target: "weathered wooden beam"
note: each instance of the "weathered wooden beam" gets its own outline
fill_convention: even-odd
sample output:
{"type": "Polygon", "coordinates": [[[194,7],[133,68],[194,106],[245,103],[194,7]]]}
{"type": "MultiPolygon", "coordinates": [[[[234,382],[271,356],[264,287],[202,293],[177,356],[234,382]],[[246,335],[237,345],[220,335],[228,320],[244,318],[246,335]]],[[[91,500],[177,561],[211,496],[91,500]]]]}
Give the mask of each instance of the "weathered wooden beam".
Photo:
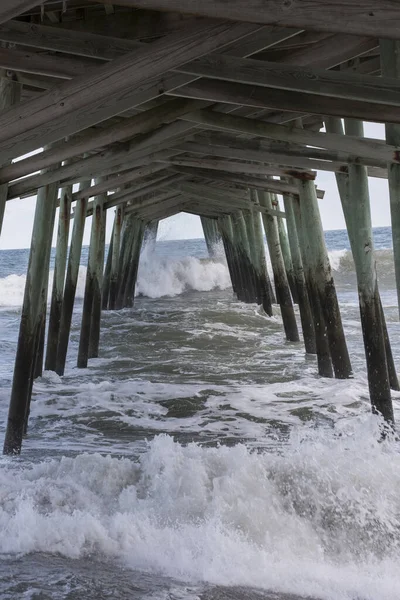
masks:
{"type": "Polygon", "coordinates": [[[180,72],[220,80],[255,85],[263,87],[306,93],[311,95],[314,99],[325,96],[371,103],[379,105],[391,105],[398,108],[400,104],[400,83],[395,78],[387,77],[378,78],[351,72],[326,70],[288,65],[246,58],[233,57],[221,54],[212,53],[176,68],[180,72]]]}
{"type": "MultiPolygon", "coordinates": [[[[21,92],[21,88],[20,84],[14,81],[12,77],[8,77],[0,76],[0,111],[6,110],[13,105],[20,101],[21,92]]],[[[8,187],[7,183],[3,183],[0,187],[0,236],[1,234],[5,209],[8,193],[8,187]]]]}
{"type": "Polygon", "coordinates": [[[183,120],[189,120],[196,123],[222,129],[281,141],[314,146],[349,153],[372,160],[377,160],[400,163],[399,149],[376,140],[351,137],[345,139],[340,135],[322,133],[304,129],[268,123],[253,119],[217,112],[207,109],[185,115],[183,120]]]}
{"type": "Polygon", "coordinates": [[[340,0],[315,0],[306,5],[302,2],[296,2],[289,4],[276,0],[230,0],[229,4],[223,0],[204,0],[200,3],[196,0],[119,0],[119,4],[140,8],[171,11],[207,17],[280,25],[320,31],[341,32],[385,38],[400,39],[400,8],[396,0],[381,0],[378,5],[370,0],[358,0],[354,2],[345,4],[340,0]]]}
{"type": "Polygon", "coordinates": [[[207,22],[169,36],[150,45],[116,59],[112,63],[101,66],[90,76],[83,75],[61,85],[56,92],[51,91],[25,103],[19,111],[8,110],[7,118],[0,116],[0,161],[16,157],[23,151],[33,150],[50,142],[54,142],[130,108],[133,104],[132,97],[138,87],[182,63],[217,49],[254,31],[254,26],[242,24],[212,23],[207,22]]]}
{"type": "MultiPolygon", "coordinates": [[[[169,96],[184,98],[252,107],[262,109],[292,111],[297,111],[303,114],[307,114],[344,116],[349,115],[375,122],[384,122],[385,118],[393,122],[399,122],[399,105],[394,105],[389,102],[373,102],[368,99],[371,94],[366,93],[365,100],[360,100],[349,98],[343,98],[334,96],[311,94],[307,92],[265,87],[258,85],[239,83],[228,81],[212,79],[201,79],[187,85],[167,92],[169,96]],[[315,97],[314,101],[310,103],[310,97],[315,97]]],[[[288,121],[293,120],[294,116],[290,115],[286,117],[288,121]]],[[[301,87],[297,83],[291,87],[301,87]]]]}
{"type": "Polygon", "coordinates": [[[0,8],[0,23],[3,23],[13,18],[18,16],[37,5],[37,0],[2,0],[0,8]]]}
{"type": "MultiPolygon", "coordinates": [[[[262,177],[253,177],[249,175],[244,175],[206,169],[187,167],[171,167],[171,170],[190,176],[200,177],[212,180],[212,179],[236,183],[246,188],[251,187],[255,187],[280,194],[283,193],[297,193],[295,186],[277,180],[261,178],[262,177]]],[[[322,191],[318,189],[318,196],[323,197],[322,191]]],[[[310,179],[307,175],[305,179],[310,179]]]]}
{"type": "MultiPolygon", "coordinates": [[[[167,164],[186,167],[199,168],[236,173],[265,176],[268,175],[289,175],[289,170],[281,169],[277,166],[272,166],[250,164],[249,162],[232,162],[220,160],[213,160],[202,158],[174,158],[163,161],[167,164]]],[[[316,173],[299,169],[299,172],[305,177],[309,176],[311,179],[316,177],[316,173]]],[[[242,153],[245,157],[245,152],[242,153]]]]}
{"type": "Polygon", "coordinates": [[[132,137],[152,131],[164,123],[170,123],[186,112],[193,110],[193,103],[189,100],[176,99],[168,101],[161,105],[98,131],[86,131],[77,139],[73,139],[61,144],[49,151],[45,151],[12,164],[0,170],[0,182],[7,182],[22,177],[52,164],[72,158],[97,149],[104,148],[118,142],[125,141],[132,137]]]}
{"type": "MultiPolygon", "coordinates": [[[[270,166],[275,164],[287,177],[296,176],[304,170],[321,170],[331,172],[337,172],[344,171],[352,159],[351,155],[338,156],[333,152],[307,147],[299,147],[295,145],[287,149],[287,155],[283,145],[279,146],[278,151],[269,151],[270,146],[264,143],[267,149],[256,150],[253,146],[262,147],[259,141],[253,142],[237,138],[234,143],[239,147],[235,148],[228,142],[223,145],[200,144],[195,141],[180,144],[175,147],[176,151],[199,154],[209,157],[219,157],[250,161],[262,163],[270,166]],[[326,159],[314,158],[307,158],[307,154],[313,155],[315,153],[317,157],[326,156],[326,159]],[[332,160],[333,156],[342,160],[332,160]]],[[[383,167],[368,167],[368,176],[387,179],[387,169],[383,167]]]]}

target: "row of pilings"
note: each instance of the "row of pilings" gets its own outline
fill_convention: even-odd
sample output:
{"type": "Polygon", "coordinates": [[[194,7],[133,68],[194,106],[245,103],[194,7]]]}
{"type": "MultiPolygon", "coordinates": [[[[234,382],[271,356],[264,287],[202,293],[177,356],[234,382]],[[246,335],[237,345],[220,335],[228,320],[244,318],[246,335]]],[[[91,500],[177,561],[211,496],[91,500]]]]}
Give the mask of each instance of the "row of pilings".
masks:
{"type": "MultiPolygon", "coordinates": [[[[28,423],[33,381],[45,369],[64,374],[81,259],[83,237],[87,215],[92,215],[92,220],[77,362],[79,368],[87,367],[89,359],[99,356],[101,310],[117,310],[133,307],[141,249],[145,245],[151,251],[156,241],[158,221],[143,221],[123,203],[116,207],[108,254],[105,262],[106,194],[102,193],[89,202],[91,181],[82,181],[77,196],[70,185],[59,190],[55,183],[39,189],[38,193],[15,365],[4,450],[4,454],[19,454],[28,423]],[[47,295],[51,246],[56,209],[59,203],[59,215],[53,284],[49,313],[47,318],[47,295]],[[48,322],[47,341],[45,346],[46,318],[48,322]],[[70,233],[71,215],[74,225],[70,233]],[[71,204],[77,199],[72,212],[71,204]]],[[[345,379],[352,376],[352,369],[319,211],[315,184],[312,180],[291,178],[290,182],[299,192],[283,194],[284,214],[280,211],[276,194],[263,190],[251,190],[246,208],[222,210],[217,215],[200,217],[210,258],[217,260],[223,247],[234,293],[241,302],[259,304],[268,316],[273,316],[273,304],[280,307],[285,337],[290,342],[299,343],[300,339],[295,307],[298,306],[305,353],[316,356],[319,376],[345,379]],[[269,276],[263,235],[267,240],[273,280],[269,276]]],[[[393,423],[391,390],[399,387],[378,288],[374,255],[366,167],[354,164],[336,176],[356,269],[372,411],[382,414],[386,422],[393,423]]],[[[340,119],[326,119],[326,130],[345,135],[362,135],[362,123],[345,120],[346,131],[342,131],[340,119]]],[[[95,180],[97,187],[103,181],[95,180]]]]}

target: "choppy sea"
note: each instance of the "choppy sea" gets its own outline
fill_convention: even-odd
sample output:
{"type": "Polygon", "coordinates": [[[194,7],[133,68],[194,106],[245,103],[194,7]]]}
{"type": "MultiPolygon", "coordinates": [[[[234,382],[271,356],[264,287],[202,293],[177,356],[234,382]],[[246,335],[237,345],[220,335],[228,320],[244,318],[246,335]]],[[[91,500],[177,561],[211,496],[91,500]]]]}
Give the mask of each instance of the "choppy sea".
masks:
{"type": "MultiPolygon", "coordinates": [[[[61,378],[49,371],[35,381],[29,430],[20,458],[0,457],[0,600],[116,600],[400,600],[400,447],[396,438],[379,442],[379,422],[370,412],[354,270],[345,231],[327,231],[326,235],[355,375],[352,380],[338,381],[317,377],[315,357],[305,356],[303,344],[285,342],[279,308],[270,319],[256,305],[241,304],[233,297],[225,264],[207,261],[204,240],[157,241],[155,256],[143,252],[134,309],[103,313],[100,358],[90,361],[87,369],[77,370],[76,361],[85,272],[82,264],[66,374],[61,378]]],[[[0,251],[0,443],[4,436],[28,254],[28,250],[0,251]]],[[[396,363],[400,366],[400,338],[390,228],[374,230],[380,287],[396,363]]],[[[400,423],[400,395],[394,392],[395,415],[400,423]]]]}

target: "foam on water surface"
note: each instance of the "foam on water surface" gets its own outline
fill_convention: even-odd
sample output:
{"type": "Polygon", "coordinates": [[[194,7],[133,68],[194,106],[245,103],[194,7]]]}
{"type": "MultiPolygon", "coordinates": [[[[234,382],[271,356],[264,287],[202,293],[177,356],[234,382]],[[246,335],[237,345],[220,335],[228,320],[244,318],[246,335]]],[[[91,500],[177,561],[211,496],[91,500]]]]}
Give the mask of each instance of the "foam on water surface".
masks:
{"type": "MultiPolygon", "coordinates": [[[[195,255],[188,257],[176,246],[169,255],[164,244],[154,258],[143,255],[134,309],[103,313],[100,357],[83,370],[75,368],[85,271],[81,266],[77,310],[74,316],[66,374],[61,378],[48,371],[35,382],[29,430],[20,459],[0,458],[0,599],[95,600],[137,598],[141,600],[396,600],[400,597],[400,457],[397,439],[379,442],[379,423],[370,413],[354,271],[348,248],[340,234],[329,247],[355,378],[345,381],[317,378],[315,357],[305,357],[303,345],[285,342],[278,308],[270,319],[256,305],[245,305],[233,299],[225,264],[204,259],[204,250],[190,242],[195,255]]],[[[2,351],[0,359],[0,427],[5,423],[25,276],[9,255],[10,269],[0,271],[2,351]]],[[[380,283],[396,364],[400,359],[399,325],[393,285],[392,251],[381,242],[377,255],[380,283]]],[[[400,394],[393,393],[396,418],[400,418],[400,394]]]]}

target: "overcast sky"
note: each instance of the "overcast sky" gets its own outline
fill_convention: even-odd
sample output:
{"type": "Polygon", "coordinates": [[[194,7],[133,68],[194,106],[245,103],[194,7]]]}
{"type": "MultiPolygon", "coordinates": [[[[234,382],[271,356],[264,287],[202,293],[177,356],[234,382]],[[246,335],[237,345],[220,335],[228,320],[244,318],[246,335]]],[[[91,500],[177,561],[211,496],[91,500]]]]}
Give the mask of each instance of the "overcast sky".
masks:
{"type": "MultiPolygon", "coordinates": [[[[7,202],[2,232],[0,240],[0,249],[29,247],[32,229],[35,207],[35,198],[26,198],[26,199],[7,202]]],[[[345,228],[344,220],[334,174],[326,172],[319,172],[317,179],[318,187],[325,190],[325,197],[319,203],[324,230],[341,229],[345,228]]],[[[192,215],[180,214],[160,222],[159,239],[182,239],[203,237],[200,219],[192,215]]],[[[370,190],[372,221],[374,227],[386,226],[390,225],[390,213],[387,180],[369,178],[370,190]]],[[[384,139],[384,125],[365,123],[365,136],[384,139]]],[[[84,244],[89,244],[91,219],[88,219],[85,227],[84,244]]],[[[108,241],[111,232],[113,211],[108,211],[107,236],[108,241]]],[[[54,235],[53,244],[56,240],[54,235]]]]}

